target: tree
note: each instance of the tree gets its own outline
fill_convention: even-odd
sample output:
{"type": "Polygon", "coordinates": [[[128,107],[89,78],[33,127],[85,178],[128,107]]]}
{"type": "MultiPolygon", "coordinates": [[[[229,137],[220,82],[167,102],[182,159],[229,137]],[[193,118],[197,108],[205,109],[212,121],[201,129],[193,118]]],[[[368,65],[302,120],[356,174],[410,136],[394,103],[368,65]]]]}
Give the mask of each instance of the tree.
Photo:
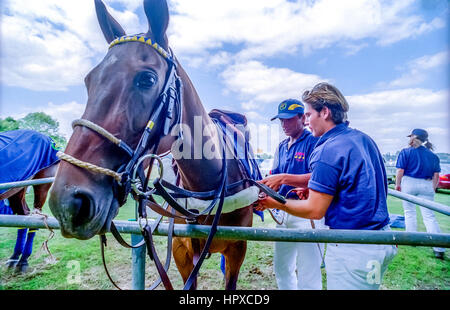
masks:
{"type": "Polygon", "coordinates": [[[7,117],[6,119],[0,119],[0,132],[7,131],[15,130],[19,129],[19,123],[11,117],[7,117]]]}
{"type": "Polygon", "coordinates": [[[30,113],[23,118],[15,121],[12,117],[8,117],[4,120],[0,119],[0,132],[5,131],[20,129],[25,129],[34,130],[44,134],[52,138],[58,148],[65,148],[67,142],[64,136],[59,133],[59,123],[50,116],[42,112],[33,112],[35,113],[30,113]]]}

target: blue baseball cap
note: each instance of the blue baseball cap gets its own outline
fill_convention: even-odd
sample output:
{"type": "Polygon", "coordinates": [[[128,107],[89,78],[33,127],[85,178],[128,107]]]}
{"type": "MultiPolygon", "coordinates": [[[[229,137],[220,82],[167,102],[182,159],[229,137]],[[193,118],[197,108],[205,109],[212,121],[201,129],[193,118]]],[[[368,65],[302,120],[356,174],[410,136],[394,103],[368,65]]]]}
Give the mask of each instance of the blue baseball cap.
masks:
{"type": "Polygon", "coordinates": [[[413,129],[412,133],[409,135],[407,136],[410,137],[413,135],[414,135],[420,140],[424,142],[427,141],[428,137],[428,134],[426,130],[422,129],[413,129]]]}
{"type": "Polygon", "coordinates": [[[279,104],[278,109],[278,114],[272,118],[271,117],[271,121],[275,120],[276,118],[283,119],[289,119],[299,114],[304,114],[304,104],[299,101],[300,100],[292,99],[287,99],[279,104]]]}

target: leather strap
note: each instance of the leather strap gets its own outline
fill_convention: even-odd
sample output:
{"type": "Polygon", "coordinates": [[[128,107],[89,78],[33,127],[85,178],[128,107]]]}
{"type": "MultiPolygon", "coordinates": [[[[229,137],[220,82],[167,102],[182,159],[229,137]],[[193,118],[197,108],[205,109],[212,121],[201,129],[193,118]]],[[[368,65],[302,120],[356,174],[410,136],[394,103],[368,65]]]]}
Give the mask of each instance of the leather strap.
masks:
{"type": "Polygon", "coordinates": [[[166,289],[167,290],[173,290],[173,287],[167,274],[158,257],[153,241],[151,229],[148,225],[145,225],[143,229],[143,236],[146,244],[149,257],[155,262],[155,265],[160,276],[162,282],[166,289]]]}
{"type": "MultiPolygon", "coordinates": [[[[205,258],[209,252],[209,249],[217,229],[218,224],[222,210],[223,205],[225,196],[225,192],[222,187],[221,195],[219,203],[213,222],[211,226],[210,232],[206,241],[204,247],[200,256],[189,277],[184,286],[183,290],[191,290],[192,286],[196,281],[199,270],[205,258]]],[[[226,175],[225,178],[226,181],[226,175]]]]}
{"type": "MultiPolygon", "coordinates": [[[[164,270],[166,274],[170,266],[171,257],[172,253],[172,242],[174,227],[174,219],[172,216],[169,221],[168,237],[167,246],[166,258],[165,263],[164,270]]],[[[162,281],[161,275],[148,289],[148,290],[152,290],[159,286],[159,285],[162,281]]],[[[174,212],[175,214],[175,210],[171,210],[174,212]]]]}
{"type": "Polygon", "coordinates": [[[106,247],[107,243],[106,235],[100,235],[101,253],[103,265],[107,276],[112,284],[119,290],[122,290],[115,282],[112,278],[108,270],[105,258],[104,248],[106,247]]]}

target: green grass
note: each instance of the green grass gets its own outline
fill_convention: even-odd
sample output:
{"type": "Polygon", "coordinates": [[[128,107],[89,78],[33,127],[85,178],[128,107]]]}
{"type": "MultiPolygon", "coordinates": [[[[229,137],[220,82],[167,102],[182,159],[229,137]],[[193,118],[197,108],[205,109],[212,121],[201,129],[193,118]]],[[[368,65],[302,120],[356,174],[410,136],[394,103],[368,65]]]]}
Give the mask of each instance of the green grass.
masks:
{"type": "MultiPolygon", "coordinates": [[[[36,289],[55,290],[101,289],[106,290],[115,289],[107,278],[101,260],[99,239],[95,237],[86,241],[62,238],[59,231],[55,231],[55,236],[48,242],[51,253],[57,259],[56,263],[48,263],[49,254],[39,250],[42,243],[50,233],[44,229],[39,230],[35,238],[33,254],[30,258],[30,272],[21,276],[6,268],[4,264],[11,254],[15,243],[17,228],[0,228],[0,290],[32,290],[36,289]],[[80,282],[73,283],[73,264],[79,264],[80,282]]],[[[385,274],[381,288],[389,290],[395,289],[406,290],[446,290],[450,289],[450,262],[447,251],[445,261],[435,259],[431,247],[399,246],[398,253],[385,274]]],[[[237,289],[257,290],[277,288],[273,271],[273,242],[265,242],[249,241],[247,254],[240,273],[237,289]]],[[[106,250],[106,258],[111,275],[122,288],[131,288],[131,251],[121,246],[108,234],[108,246],[106,250]]],[[[202,266],[199,277],[199,289],[224,289],[223,277],[219,268],[220,254],[213,254],[202,266]]],[[[130,200],[121,209],[116,219],[126,220],[134,218],[134,202],[130,200]]],[[[182,289],[183,283],[172,258],[169,276],[175,289],[182,289]]],[[[388,201],[389,211],[393,214],[403,214],[401,200],[389,195],[388,201]]],[[[164,261],[167,241],[165,237],[154,237],[160,257],[164,261]]],[[[149,286],[156,278],[156,271],[151,261],[147,260],[146,285],[149,286]]],[[[447,216],[436,213],[442,232],[450,233],[450,220],[447,216]]],[[[254,227],[276,227],[270,216],[266,213],[264,223],[255,215],[254,227]]],[[[441,192],[436,195],[436,201],[450,206],[450,193],[441,192]]],[[[425,231],[420,213],[418,209],[418,223],[419,231],[425,231]]],[[[30,206],[32,201],[32,193],[26,196],[30,206]]],[[[326,288],[326,275],[323,270],[323,283],[326,288]]],[[[51,214],[46,204],[43,213],[51,214]]],[[[130,241],[128,234],[126,239],[130,241]]]]}

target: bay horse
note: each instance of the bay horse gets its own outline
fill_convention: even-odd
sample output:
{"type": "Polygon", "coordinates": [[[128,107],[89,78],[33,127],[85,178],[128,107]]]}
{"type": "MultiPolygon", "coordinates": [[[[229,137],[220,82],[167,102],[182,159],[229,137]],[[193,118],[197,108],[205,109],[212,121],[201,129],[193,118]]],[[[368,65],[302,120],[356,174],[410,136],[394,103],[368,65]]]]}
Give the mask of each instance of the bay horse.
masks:
{"type": "MultiPolygon", "coordinates": [[[[181,183],[184,189],[195,192],[212,192],[221,187],[220,181],[226,179],[228,184],[235,183],[246,177],[237,159],[223,159],[221,142],[218,128],[206,111],[189,77],[170,50],[166,32],[169,21],[169,12],[166,0],[144,0],[144,9],[150,26],[147,33],[128,36],[120,25],[109,13],[101,0],[95,0],[96,13],[103,34],[110,47],[104,59],[86,75],[85,82],[88,94],[87,105],[81,120],[73,121],[74,128],[55,178],[51,192],[49,203],[52,213],[59,220],[62,236],[86,239],[110,231],[112,221],[125,201],[128,191],[123,189],[123,171],[127,171],[144,139],[147,143],[144,153],[161,154],[169,151],[183,156],[174,156],[181,183]],[[166,92],[168,88],[177,89],[176,94],[166,92]],[[189,134],[200,130],[200,136],[189,134]],[[177,77],[176,82],[171,83],[173,75],[177,77]],[[208,157],[201,152],[208,149],[208,157]],[[157,115],[162,109],[166,112],[157,115]]],[[[220,252],[226,257],[225,289],[236,289],[239,271],[245,256],[247,245],[246,241],[214,240],[209,249],[210,253],[220,252]]],[[[174,237],[172,255],[185,284],[194,266],[194,252],[192,239],[174,237]]],[[[246,203],[220,216],[219,225],[228,226],[251,226],[253,215],[252,203],[258,199],[253,190],[253,196],[247,199],[246,203]]],[[[252,187],[243,183],[227,191],[227,195],[233,195],[252,187]]],[[[199,223],[210,225],[213,220],[211,216],[203,215],[198,218],[199,223]]],[[[206,240],[200,240],[200,245],[204,244],[206,240]]]]}
{"type": "MultiPolygon", "coordinates": [[[[29,130],[20,130],[0,133],[0,149],[0,157],[3,159],[0,165],[3,174],[0,178],[1,182],[8,181],[24,181],[24,178],[34,180],[44,178],[54,177],[56,172],[59,161],[56,156],[56,151],[50,138],[38,132],[29,130]],[[15,161],[33,161],[33,164],[13,164],[11,169],[9,163],[15,161]],[[22,146],[25,141],[29,141],[29,147],[22,146]],[[7,171],[9,167],[11,171],[7,171]],[[4,175],[8,172],[8,176],[4,175]]],[[[13,254],[6,263],[7,267],[11,268],[15,267],[17,272],[22,273],[26,272],[29,266],[28,259],[32,252],[33,242],[36,230],[31,228],[30,230],[26,229],[19,229],[13,254]]],[[[0,189],[0,200],[4,200],[8,199],[10,211],[10,213],[20,215],[29,215],[31,211],[27,203],[25,198],[27,187],[17,187],[2,191],[0,189]]],[[[52,183],[33,185],[34,199],[33,206],[34,210],[41,211],[52,183]]]]}

